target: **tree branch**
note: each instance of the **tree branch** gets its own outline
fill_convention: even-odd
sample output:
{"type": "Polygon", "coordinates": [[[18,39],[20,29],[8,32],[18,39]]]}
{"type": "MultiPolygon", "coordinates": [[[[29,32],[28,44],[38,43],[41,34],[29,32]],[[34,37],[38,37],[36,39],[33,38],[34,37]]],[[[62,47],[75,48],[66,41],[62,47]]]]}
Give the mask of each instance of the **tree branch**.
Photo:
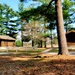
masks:
{"type": "Polygon", "coordinates": [[[46,12],[50,7],[52,2],[56,0],[51,0],[48,6],[47,7],[46,12]]]}

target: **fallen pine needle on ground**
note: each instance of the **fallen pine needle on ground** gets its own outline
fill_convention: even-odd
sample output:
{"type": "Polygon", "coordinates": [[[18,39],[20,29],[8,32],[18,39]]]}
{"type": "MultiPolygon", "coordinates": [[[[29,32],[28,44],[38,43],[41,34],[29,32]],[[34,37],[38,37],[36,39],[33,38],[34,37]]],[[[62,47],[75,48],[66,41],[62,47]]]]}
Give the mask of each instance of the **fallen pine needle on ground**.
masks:
{"type": "Polygon", "coordinates": [[[40,54],[42,55],[31,56],[21,55],[15,56],[17,55],[13,56],[9,56],[9,55],[4,56],[0,56],[0,75],[75,75],[75,56],[71,56],[61,55],[56,55],[44,54],[40,54]]]}

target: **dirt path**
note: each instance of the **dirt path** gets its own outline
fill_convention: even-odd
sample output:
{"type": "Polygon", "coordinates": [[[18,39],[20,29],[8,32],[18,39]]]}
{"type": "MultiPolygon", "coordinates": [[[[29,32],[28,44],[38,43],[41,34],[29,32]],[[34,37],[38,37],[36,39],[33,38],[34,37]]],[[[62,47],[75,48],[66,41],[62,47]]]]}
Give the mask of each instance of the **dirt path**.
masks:
{"type": "Polygon", "coordinates": [[[51,49],[47,49],[41,52],[41,54],[50,54],[57,55],[59,53],[55,52],[50,52],[48,51],[52,50],[56,48],[49,48],[51,49]]]}
{"type": "MultiPolygon", "coordinates": [[[[57,55],[59,53],[55,52],[50,52],[48,51],[55,49],[53,48],[49,48],[51,49],[47,49],[41,52],[41,54],[50,54],[57,55]]],[[[69,51],[69,54],[75,56],[75,51],[71,51],[70,53],[69,51]]]]}
{"type": "Polygon", "coordinates": [[[51,50],[53,49],[51,48],[49,49],[47,49],[41,52],[41,54],[43,54],[47,53],[51,50]]]}

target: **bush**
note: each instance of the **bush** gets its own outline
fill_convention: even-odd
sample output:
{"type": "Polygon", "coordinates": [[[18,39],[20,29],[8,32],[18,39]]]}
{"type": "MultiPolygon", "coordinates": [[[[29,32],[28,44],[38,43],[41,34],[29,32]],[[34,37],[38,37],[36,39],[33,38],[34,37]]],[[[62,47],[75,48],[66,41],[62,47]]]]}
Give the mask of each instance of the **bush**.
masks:
{"type": "Polygon", "coordinates": [[[22,45],[22,41],[20,40],[16,40],[15,43],[17,47],[21,47],[22,45]]]}

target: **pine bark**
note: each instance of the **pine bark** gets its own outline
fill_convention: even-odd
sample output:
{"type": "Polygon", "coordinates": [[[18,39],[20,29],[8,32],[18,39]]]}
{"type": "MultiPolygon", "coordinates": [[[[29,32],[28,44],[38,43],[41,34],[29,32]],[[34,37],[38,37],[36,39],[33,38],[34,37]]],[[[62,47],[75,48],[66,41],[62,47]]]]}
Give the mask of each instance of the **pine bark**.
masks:
{"type": "Polygon", "coordinates": [[[56,14],[57,28],[57,29],[58,38],[59,50],[58,54],[64,55],[68,55],[69,53],[68,52],[66,38],[64,29],[64,25],[62,11],[62,5],[61,0],[55,0],[55,4],[56,14]]]}

